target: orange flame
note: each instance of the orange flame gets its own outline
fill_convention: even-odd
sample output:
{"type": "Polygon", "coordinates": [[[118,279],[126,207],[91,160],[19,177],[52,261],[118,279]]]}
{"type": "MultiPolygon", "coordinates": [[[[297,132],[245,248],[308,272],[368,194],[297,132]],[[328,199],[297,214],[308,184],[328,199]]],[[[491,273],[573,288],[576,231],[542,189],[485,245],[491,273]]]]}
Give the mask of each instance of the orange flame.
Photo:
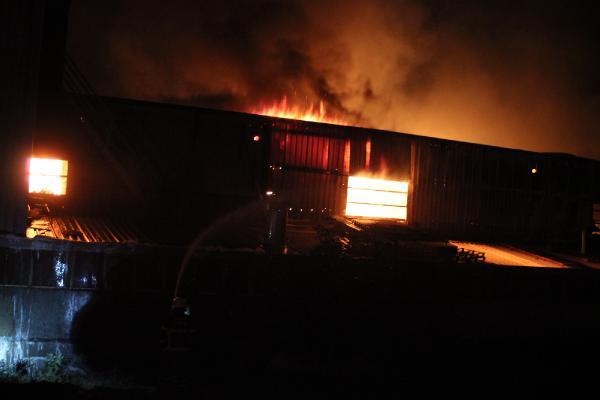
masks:
{"type": "Polygon", "coordinates": [[[33,157],[29,159],[29,193],[34,193],[58,195],[65,195],[67,182],[68,162],[65,160],[41,158],[33,157]]]}
{"type": "Polygon", "coordinates": [[[250,113],[281,118],[300,120],[341,125],[348,125],[344,120],[327,114],[326,108],[322,100],[319,103],[318,107],[312,104],[306,108],[302,108],[297,106],[289,106],[285,95],[279,102],[275,102],[271,105],[265,106],[251,110],[250,113]]]}

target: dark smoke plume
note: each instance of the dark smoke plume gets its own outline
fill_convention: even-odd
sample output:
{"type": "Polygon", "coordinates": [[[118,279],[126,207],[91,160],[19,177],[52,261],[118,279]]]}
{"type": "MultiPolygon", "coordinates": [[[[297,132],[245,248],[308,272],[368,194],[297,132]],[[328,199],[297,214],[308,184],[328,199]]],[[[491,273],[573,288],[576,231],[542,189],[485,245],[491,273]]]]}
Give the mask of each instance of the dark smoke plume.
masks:
{"type": "Polygon", "coordinates": [[[600,136],[597,128],[600,117],[600,86],[596,20],[591,8],[580,2],[565,9],[563,3],[542,2],[456,1],[445,0],[413,1],[223,1],[215,2],[139,0],[72,1],[68,49],[101,94],[243,111],[287,97],[289,103],[308,106],[324,102],[329,112],[363,126],[539,151],[567,152],[600,159],[600,136]]]}

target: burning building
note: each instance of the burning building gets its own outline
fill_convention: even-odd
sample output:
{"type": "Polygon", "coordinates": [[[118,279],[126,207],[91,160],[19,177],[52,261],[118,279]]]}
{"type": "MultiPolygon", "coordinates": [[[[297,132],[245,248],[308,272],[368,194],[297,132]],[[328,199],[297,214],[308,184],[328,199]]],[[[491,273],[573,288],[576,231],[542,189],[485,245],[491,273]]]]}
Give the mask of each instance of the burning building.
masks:
{"type": "MultiPolygon", "coordinates": [[[[5,232],[44,236],[44,229],[34,227],[31,212],[29,226],[25,226],[26,205],[50,204],[55,212],[117,220],[138,227],[129,230],[158,243],[188,243],[202,228],[236,208],[254,201],[266,201],[292,218],[313,218],[318,215],[383,219],[449,238],[484,238],[536,242],[566,242],[579,240],[581,230],[590,224],[592,206],[598,197],[598,161],[562,154],[537,153],[349,126],[341,119],[328,116],[323,104],[302,109],[284,99],[264,108],[257,107],[249,114],[97,96],[72,59],[65,54],[67,2],[44,8],[48,21],[36,37],[22,39],[35,47],[41,68],[29,74],[7,71],[5,76],[16,75],[30,86],[28,98],[29,115],[22,115],[19,129],[11,127],[6,147],[14,175],[6,175],[2,227],[5,232]],[[24,75],[36,77],[35,84],[25,80],[24,75]]],[[[49,235],[62,235],[55,229],[45,229],[49,235]]],[[[75,224],[66,230],[77,232],[75,224]]]]}
{"type": "MultiPolygon", "coordinates": [[[[40,288],[133,290],[137,285],[155,292],[169,292],[166,275],[172,279],[187,245],[201,238],[205,245],[285,252],[287,248],[302,254],[304,242],[318,235],[313,225],[333,219],[352,229],[384,229],[386,236],[401,233],[409,240],[429,235],[442,243],[449,239],[495,240],[577,246],[592,220],[593,203],[600,203],[600,162],[564,154],[546,154],[349,126],[326,120],[322,104],[306,114],[282,103],[262,115],[97,96],[72,60],[64,52],[64,32],[52,25],[64,23],[66,3],[58,7],[14,6],[14,13],[29,16],[29,27],[45,30],[46,34],[22,35],[22,26],[7,22],[2,28],[21,40],[13,46],[12,63],[4,64],[3,79],[12,80],[11,90],[4,95],[7,134],[0,149],[5,164],[1,175],[0,212],[3,260],[0,273],[4,306],[25,309],[34,301],[43,302],[49,295],[45,292],[36,300],[20,289],[40,288]],[[168,268],[156,261],[170,259],[168,268]],[[44,19],[44,13],[61,17],[44,19]]],[[[69,337],[73,314],[89,300],[89,292],[66,292],[49,315],[63,314],[63,320],[52,323],[55,336],[69,337]]],[[[28,330],[17,324],[8,335],[0,332],[0,349],[15,358],[28,354],[28,330]]]]}
{"type": "MultiPolygon", "coordinates": [[[[270,202],[290,218],[312,219],[324,215],[388,220],[447,238],[494,239],[519,242],[578,242],[581,232],[591,220],[598,179],[598,162],[564,154],[546,154],[345,126],[122,99],[98,98],[106,107],[120,135],[111,142],[95,133],[98,142],[115,147],[110,152],[112,159],[104,159],[88,145],[86,154],[87,135],[77,133],[68,140],[73,151],[65,157],[75,175],[70,183],[71,209],[90,206],[132,219],[159,242],[186,243],[211,222],[241,206],[256,201],[270,202]],[[91,178],[95,184],[93,192],[86,184],[91,178]]],[[[81,118],[71,118],[80,127],[72,129],[94,130],[100,116],[82,113],[81,118]]],[[[93,100],[85,95],[76,97],[85,102],[93,100]]]]}

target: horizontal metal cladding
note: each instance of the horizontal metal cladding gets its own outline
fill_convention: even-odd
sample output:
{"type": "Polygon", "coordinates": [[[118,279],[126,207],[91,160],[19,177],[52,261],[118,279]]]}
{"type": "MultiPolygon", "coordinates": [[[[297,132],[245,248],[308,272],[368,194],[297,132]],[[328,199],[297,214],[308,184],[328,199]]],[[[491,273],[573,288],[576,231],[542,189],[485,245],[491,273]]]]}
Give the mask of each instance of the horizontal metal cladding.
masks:
{"type": "Polygon", "coordinates": [[[511,238],[527,240],[555,240],[572,235],[583,225],[592,194],[590,180],[594,170],[592,161],[574,157],[544,154],[432,139],[414,139],[411,153],[412,165],[412,185],[410,199],[409,221],[419,227],[429,230],[464,236],[511,238]]]}

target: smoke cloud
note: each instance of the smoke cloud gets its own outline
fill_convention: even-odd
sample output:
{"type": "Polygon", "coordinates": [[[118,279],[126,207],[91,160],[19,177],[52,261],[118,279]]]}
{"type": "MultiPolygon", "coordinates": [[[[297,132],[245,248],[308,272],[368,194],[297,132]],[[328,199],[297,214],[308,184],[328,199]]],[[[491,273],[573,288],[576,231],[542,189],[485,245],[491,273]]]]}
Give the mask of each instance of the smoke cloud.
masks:
{"type": "Polygon", "coordinates": [[[600,159],[600,137],[597,128],[600,117],[600,80],[596,75],[600,64],[595,49],[595,17],[582,6],[566,11],[548,2],[508,5],[502,2],[428,0],[424,1],[220,1],[216,3],[150,0],[108,1],[79,0],[72,3],[68,50],[100,94],[240,111],[248,111],[286,96],[290,104],[311,106],[322,100],[330,113],[356,125],[537,151],[564,152],[600,159]]]}

